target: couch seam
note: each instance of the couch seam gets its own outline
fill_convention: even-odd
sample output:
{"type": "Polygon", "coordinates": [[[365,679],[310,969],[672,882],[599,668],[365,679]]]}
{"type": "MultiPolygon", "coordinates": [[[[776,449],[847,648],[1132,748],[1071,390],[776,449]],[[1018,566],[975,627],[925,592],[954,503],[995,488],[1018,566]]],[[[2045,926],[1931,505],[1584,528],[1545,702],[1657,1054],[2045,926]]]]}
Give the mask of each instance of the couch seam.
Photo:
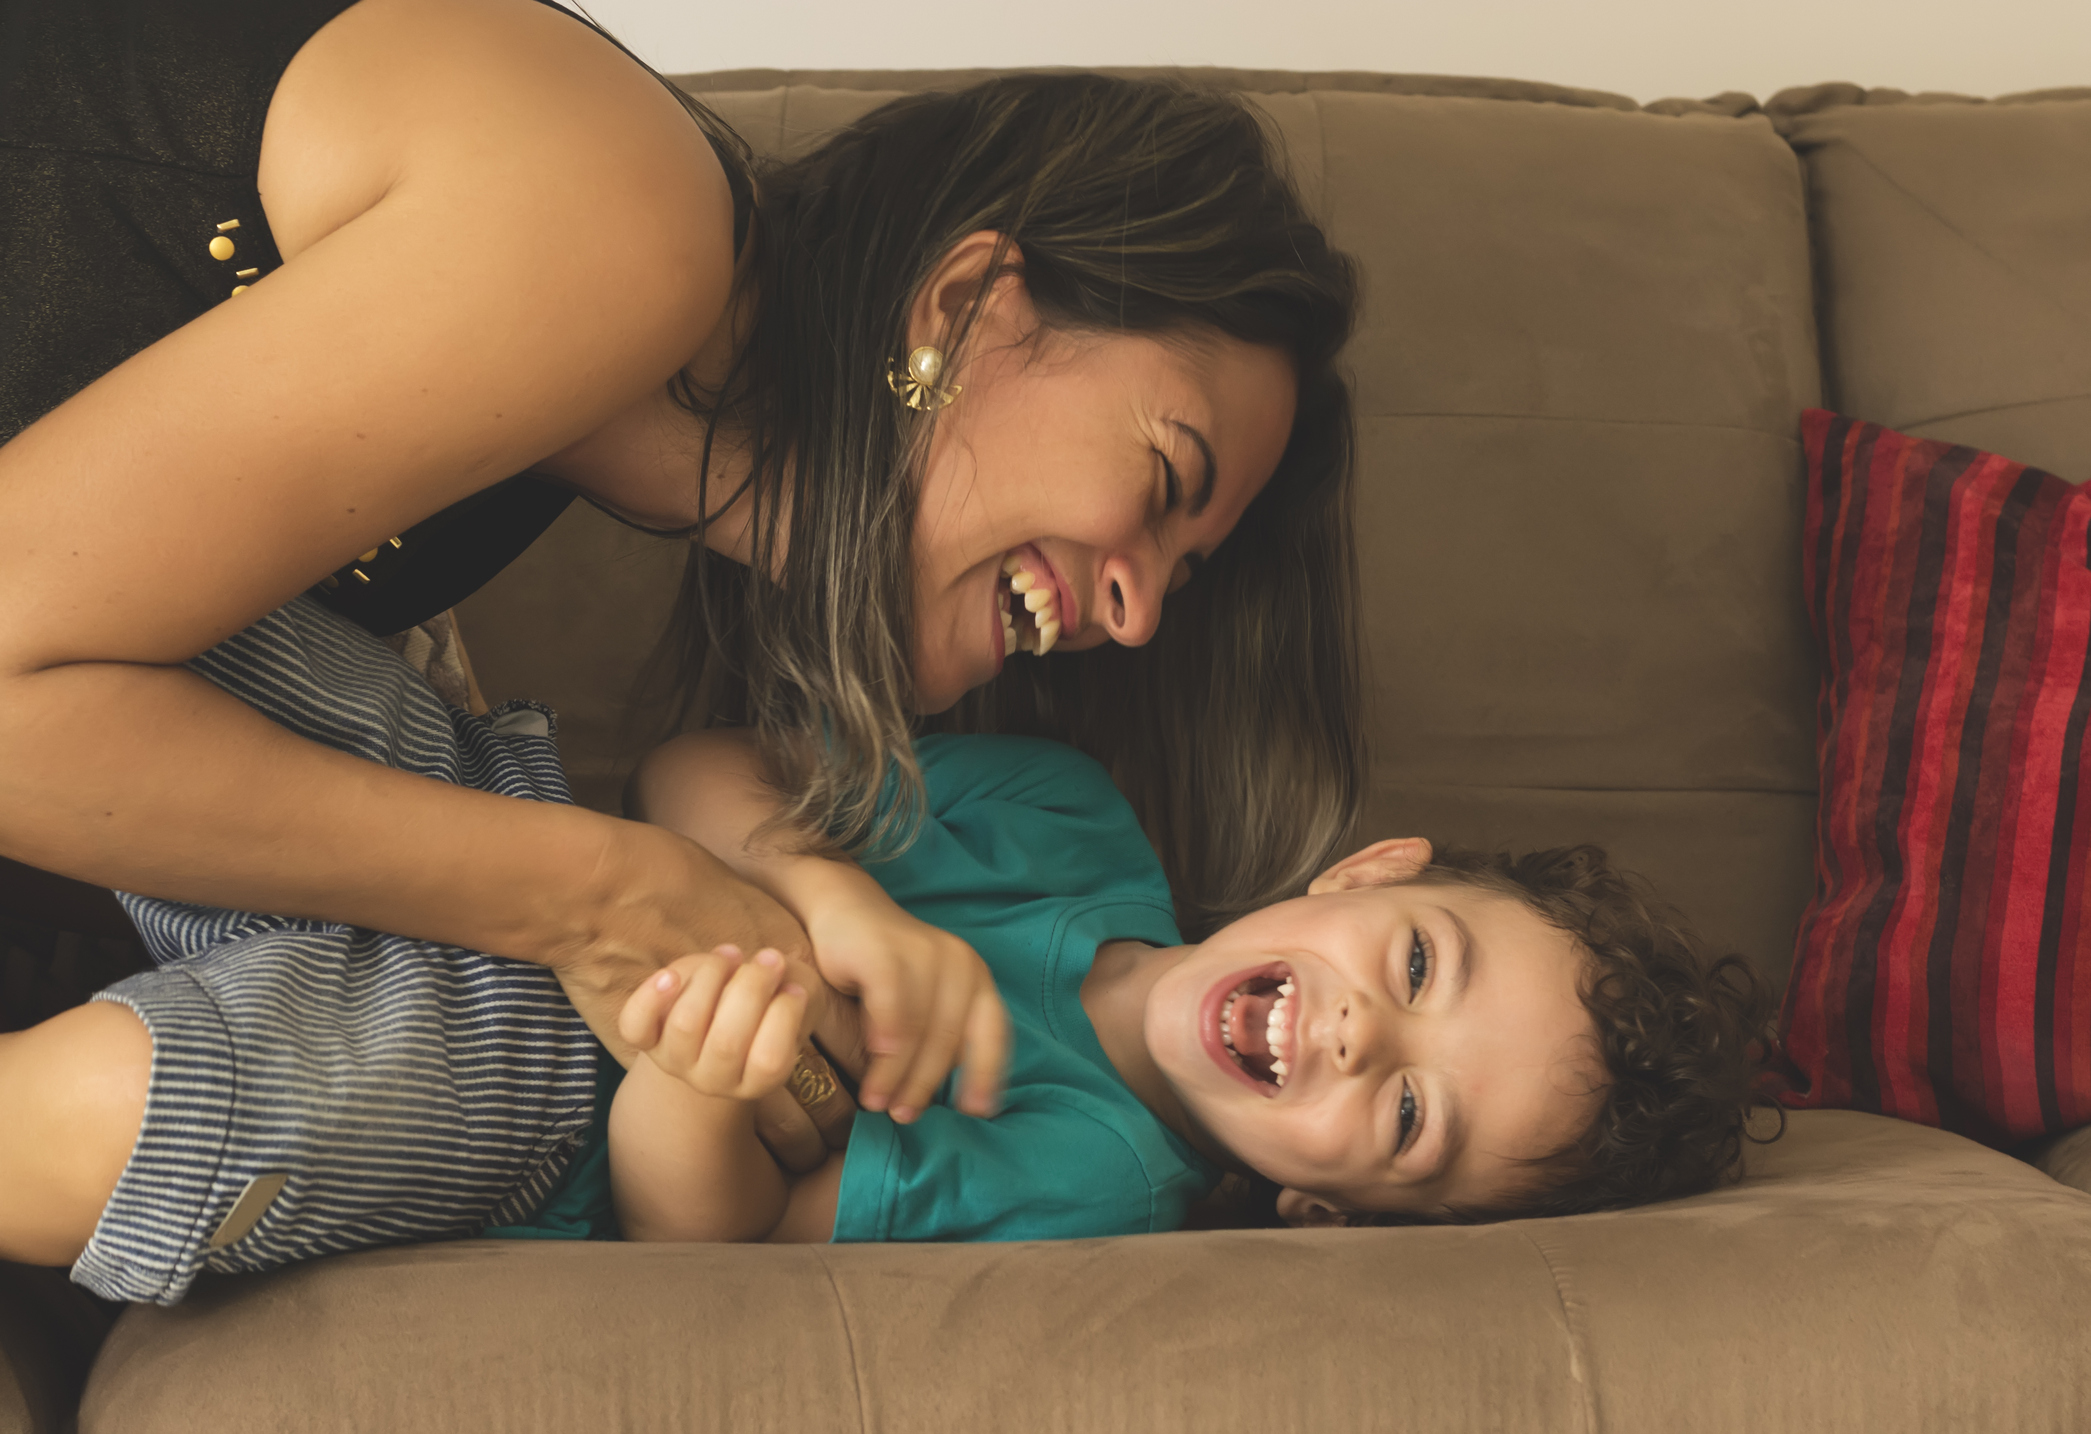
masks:
{"type": "Polygon", "coordinates": [[[1664,787],[1565,785],[1530,783],[1496,783],[1380,780],[1376,778],[1371,785],[1376,789],[1384,787],[1462,791],[1544,792],[1639,795],[1754,795],[1789,797],[1816,797],[1820,795],[1820,786],[1803,788],[1738,787],[1664,787]]]}
{"type": "Polygon", "coordinates": [[[2017,402],[1991,405],[1904,421],[1898,427],[1905,429],[2010,411],[2038,407],[2052,403],[2063,403],[2091,399],[2091,391],[2060,394],[2017,402]]]}
{"type": "Polygon", "coordinates": [[[1676,428],[1743,433],[1801,446],[1801,440],[1797,432],[1791,435],[1747,426],[1690,420],[1677,420],[1484,411],[1428,411],[1397,410],[1366,410],[1359,415],[1365,419],[1445,419],[1510,420],[1556,423],[1581,423],[1619,426],[1676,428]]]}
{"type": "Polygon", "coordinates": [[[1547,1270],[1555,1291],[1570,1355],[1570,1374],[1580,1392],[1586,1434],[1602,1434],[1603,1425],[1594,1383],[1594,1369],[1587,1345],[1570,1310],[1565,1282],[1548,1250],[1528,1231],[1520,1230],[1519,1234],[1541,1259],[1547,1270]]]}
{"type": "Polygon", "coordinates": [[[867,1404],[867,1395],[862,1378],[854,1334],[843,1298],[830,1266],[821,1250],[816,1246],[813,1253],[834,1299],[838,1320],[842,1328],[849,1354],[852,1382],[857,1398],[859,1434],[868,1434],[870,1423],[867,1404]]]}
{"type": "Polygon", "coordinates": [[[1936,209],[1885,170],[1853,141],[1848,146],[1853,158],[1911,204],[1972,250],[2064,315],[2081,320],[2084,316],[2037,285],[2031,278],[1948,219],[1936,209]]]}

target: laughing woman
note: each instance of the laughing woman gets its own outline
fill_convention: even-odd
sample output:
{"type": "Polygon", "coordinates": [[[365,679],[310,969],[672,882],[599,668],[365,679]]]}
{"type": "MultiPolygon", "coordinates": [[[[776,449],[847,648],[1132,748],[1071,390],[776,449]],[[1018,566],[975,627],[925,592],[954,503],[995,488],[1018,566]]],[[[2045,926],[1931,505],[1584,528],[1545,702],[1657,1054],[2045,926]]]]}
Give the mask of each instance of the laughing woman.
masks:
{"type": "MultiPolygon", "coordinates": [[[[576,496],[625,521],[689,541],[688,686],[700,720],[752,727],[793,822],[851,849],[876,839],[880,792],[918,783],[908,739],[924,725],[1056,735],[1098,756],[1132,799],[1165,857],[1190,934],[1303,887],[1345,833],[1359,776],[1348,508],[1350,400],[1334,365],[1354,313],[1353,269],[1307,218],[1249,111],[1218,95],[1090,77],[1024,77],[891,103],[798,160],[758,165],[732,132],[571,14],[533,0],[117,0],[62,6],[0,0],[0,320],[0,856],[171,903],[274,914],[254,940],[422,942],[461,1009],[473,1009],[472,952],[546,967],[599,1032],[644,972],[720,941],[805,949],[791,916],[681,836],[565,804],[555,762],[499,744],[546,728],[528,708],[477,719],[400,691],[376,640],[441,613],[500,570],[576,496]]],[[[155,1075],[238,1016],[204,996],[137,997],[155,1075]]],[[[73,1177],[107,1190],[128,1152],[83,1152],[73,1177]]],[[[586,1052],[546,1077],[586,1110],[586,1052]]],[[[489,1190],[526,1184],[536,1148],[485,1174],[489,1190]]],[[[384,1003],[351,983],[337,994],[350,1024],[384,1003]]],[[[146,930],[164,961],[182,942],[146,930]]]]}

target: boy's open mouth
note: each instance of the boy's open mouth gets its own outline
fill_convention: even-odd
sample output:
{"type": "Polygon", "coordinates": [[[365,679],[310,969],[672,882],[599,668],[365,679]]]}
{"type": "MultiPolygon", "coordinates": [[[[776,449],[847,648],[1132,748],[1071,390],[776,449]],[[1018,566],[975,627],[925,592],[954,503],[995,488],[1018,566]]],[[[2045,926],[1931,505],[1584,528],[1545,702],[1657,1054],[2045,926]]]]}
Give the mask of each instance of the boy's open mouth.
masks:
{"type": "Polygon", "coordinates": [[[1218,1015],[1219,1037],[1229,1059],[1255,1082],[1283,1089],[1290,1071],[1288,1057],[1295,1053],[1293,1039],[1296,1017],[1292,1001],[1296,988],[1290,968],[1281,964],[1243,980],[1225,998],[1218,1015]]]}
{"type": "Polygon", "coordinates": [[[1043,656],[1050,652],[1062,633],[1063,619],[1059,598],[1059,586],[1038,550],[1028,543],[1005,555],[995,594],[1002,626],[1004,657],[1021,650],[1043,656]]]}

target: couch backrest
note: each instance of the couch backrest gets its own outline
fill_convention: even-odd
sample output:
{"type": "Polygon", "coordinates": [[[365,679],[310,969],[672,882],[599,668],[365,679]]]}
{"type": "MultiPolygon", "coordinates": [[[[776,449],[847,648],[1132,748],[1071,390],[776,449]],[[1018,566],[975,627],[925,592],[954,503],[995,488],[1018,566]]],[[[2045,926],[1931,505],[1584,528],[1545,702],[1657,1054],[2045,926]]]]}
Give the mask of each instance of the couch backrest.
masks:
{"type": "MultiPolygon", "coordinates": [[[[1365,320],[1352,350],[1361,436],[1359,535],[1367,618],[1374,764],[1365,835],[1421,833],[1441,842],[1520,847],[1595,839],[1651,879],[1713,939],[1783,979],[1811,875],[1813,656],[1799,597],[1799,409],[1820,402],[1806,179],[1793,149],[1747,96],[1639,107],[1624,98],[1538,85],[1425,77],[1204,72],[1250,93],[1284,139],[1303,193],[1367,271],[1365,320]]],[[[611,808],[631,753],[618,745],[617,714],[673,595],[677,555],[580,508],[465,610],[464,623],[491,696],[531,692],[562,708],[566,751],[582,800],[611,808]]],[[[682,78],[764,152],[799,150],[897,92],[976,79],[976,74],[746,72],[682,78]]],[[[1849,303],[1833,299],[1839,393],[1855,404],[1916,395],[1864,414],[1894,423],[1968,390],[1971,375],[1940,359],[1928,388],[1894,379],[1917,337],[1885,326],[1894,299],[1865,288],[1849,303]]],[[[1863,271],[1876,233],[1853,221],[1842,157],[1862,172],[1875,131],[1813,91],[1777,116],[1816,163],[1815,202],[1834,227],[1817,238],[1837,275],[1863,271]]],[[[2055,340],[2054,385],[2027,388],[2024,365],[1993,388],[2058,404],[2056,454],[2085,453],[2085,347],[2055,340]]]]}

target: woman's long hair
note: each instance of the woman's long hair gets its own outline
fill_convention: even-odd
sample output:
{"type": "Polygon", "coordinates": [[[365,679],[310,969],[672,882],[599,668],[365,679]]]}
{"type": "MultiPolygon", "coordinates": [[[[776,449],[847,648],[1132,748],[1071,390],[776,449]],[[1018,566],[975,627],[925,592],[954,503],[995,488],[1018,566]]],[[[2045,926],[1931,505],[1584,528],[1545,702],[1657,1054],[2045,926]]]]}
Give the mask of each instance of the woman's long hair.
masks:
{"type": "MultiPolygon", "coordinates": [[[[1039,734],[1069,741],[1106,765],[1160,851],[1188,934],[1302,889],[1353,823],[1362,776],[1350,498],[1353,440],[1349,387],[1334,365],[1356,312],[1356,270],[1306,215],[1267,136],[1242,100],[1182,85],[1077,75],[1021,75],[891,101],[796,160],[756,162],[755,318],[733,371],[716,393],[680,381],[676,396],[751,458],[745,487],[709,500],[714,515],[744,493],[754,511],[747,566],[692,545],[673,653],[679,722],[754,728],[792,825],[852,850],[907,839],[921,790],[909,740],[921,729],[1039,734]],[[1058,332],[1225,336],[1289,353],[1299,379],[1297,419],[1275,476],[1192,582],[1169,599],[1151,643],[1012,661],[999,678],[934,719],[912,711],[913,532],[919,477],[936,416],[905,408],[887,386],[888,367],[904,362],[907,315],[920,286],[957,241],[981,230],[999,232],[1045,327],[1058,332]]],[[[961,351],[974,313],[965,313],[943,347],[961,351]]]]}

